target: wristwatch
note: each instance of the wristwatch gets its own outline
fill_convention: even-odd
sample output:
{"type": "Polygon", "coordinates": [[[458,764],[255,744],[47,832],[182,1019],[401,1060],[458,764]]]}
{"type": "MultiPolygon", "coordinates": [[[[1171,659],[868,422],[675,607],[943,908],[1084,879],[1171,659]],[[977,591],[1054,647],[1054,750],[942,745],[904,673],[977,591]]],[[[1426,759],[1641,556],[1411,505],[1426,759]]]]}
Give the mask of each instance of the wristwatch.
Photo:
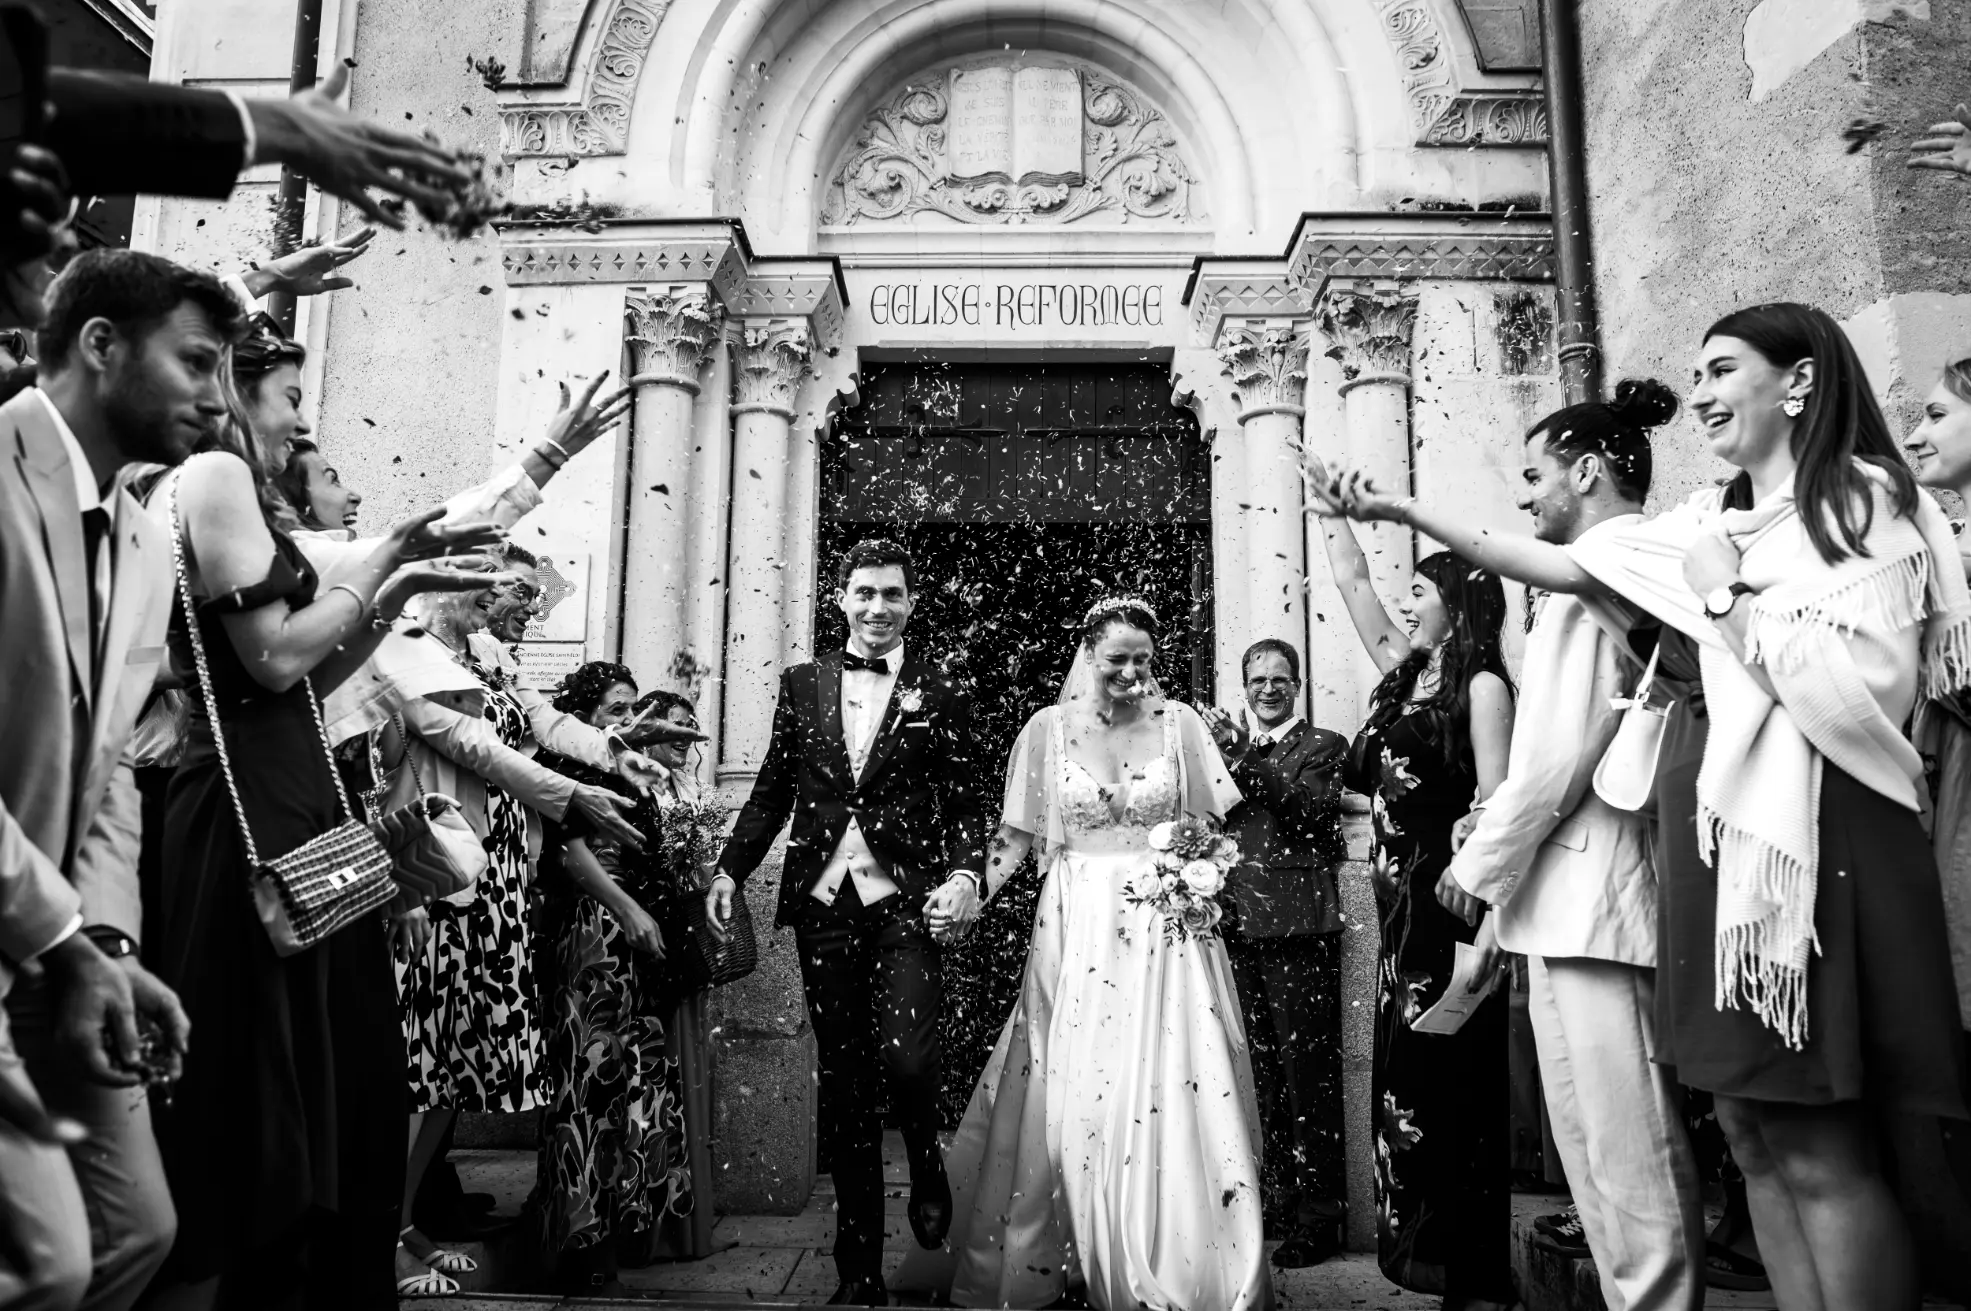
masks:
{"type": "Polygon", "coordinates": [[[1713,589],[1703,598],[1703,608],[1706,615],[1714,620],[1720,620],[1728,616],[1741,596],[1754,594],[1755,590],[1743,581],[1736,581],[1728,585],[1713,589]]]}

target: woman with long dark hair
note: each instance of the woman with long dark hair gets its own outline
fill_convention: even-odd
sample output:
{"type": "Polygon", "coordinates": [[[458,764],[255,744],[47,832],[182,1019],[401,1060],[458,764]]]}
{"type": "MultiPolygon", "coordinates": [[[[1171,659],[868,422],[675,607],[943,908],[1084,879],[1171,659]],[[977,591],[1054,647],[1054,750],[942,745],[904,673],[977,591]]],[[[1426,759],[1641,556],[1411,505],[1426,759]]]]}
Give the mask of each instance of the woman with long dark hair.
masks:
{"type": "Polygon", "coordinates": [[[1711,1092],[1745,1182],[1761,1251],[1780,1305],[1788,1311],[1914,1308],[1920,1300],[1913,1244],[1879,1160],[1874,1125],[1880,1111],[1964,1118],[1965,1078],[1936,864],[1918,821],[1923,761],[1899,731],[1920,696],[1951,696],[1971,681],[1971,597],[1949,525],[1901,460],[1853,348],[1832,318],[1807,306],[1781,302],[1738,310],[1711,326],[1698,353],[1690,403],[1712,452],[1738,468],[1736,477],[1651,520],[1598,526],[1565,547],[1487,532],[1345,473],[1319,490],[1332,512],[1407,523],[1500,572],[1550,590],[1615,596],[1661,630],[1663,664],[1686,672],[1657,763],[1659,946],[1655,1059],[1676,1066],[1682,1082],[1711,1092]]]}
{"type": "Polygon", "coordinates": [[[1467,896],[1456,913],[1440,903],[1438,889],[1452,859],[1452,828],[1504,780],[1512,730],[1512,690],[1499,643],[1508,607],[1498,577],[1447,551],[1420,560],[1400,602],[1401,628],[1374,589],[1365,556],[1347,525],[1331,519],[1324,527],[1327,557],[1357,633],[1382,675],[1349,757],[1348,786],[1373,798],[1372,869],[1381,928],[1372,1088],[1380,1265],[1388,1280],[1412,1291],[1441,1294],[1446,1311],[1507,1307],[1516,1301],[1510,1262],[1509,1084],[1506,1001],[1495,991],[1454,1035],[1415,1034],[1409,1025],[1445,995],[1459,943],[1477,947],[1489,979],[1499,959],[1490,918],[1467,896]]]}
{"type": "Polygon", "coordinates": [[[389,957],[381,919],[360,921],[307,951],[281,958],[254,912],[241,816],[267,859],[290,852],[348,819],[320,724],[318,700],[364,660],[408,601],[419,593],[484,585],[448,568],[411,563],[453,547],[493,541],[490,524],[439,530],[436,510],[399,524],[342,583],[326,590],[285,530],[269,481],[298,425],[298,397],[269,393],[268,380],[300,359],[300,348],[262,326],[234,351],[233,374],[241,403],[221,449],[194,456],[162,486],[151,505],[180,539],[193,614],[182,596],[172,638],[179,667],[193,668],[189,625],[196,623],[211,681],[210,701],[192,678],[192,713],[184,753],[166,795],[159,925],[159,968],[184,1001],[202,1041],[170,1106],[155,1113],[179,1223],[178,1242],[146,1301],[148,1307],[278,1308],[368,1304],[363,1276],[388,1258],[353,1210],[371,1199],[347,1177],[365,1153],[351,1152],[350,1085],[380,1067],[368,1034],[351,1031],[335,1001],[345,968],[388,981],[389,957]]]}

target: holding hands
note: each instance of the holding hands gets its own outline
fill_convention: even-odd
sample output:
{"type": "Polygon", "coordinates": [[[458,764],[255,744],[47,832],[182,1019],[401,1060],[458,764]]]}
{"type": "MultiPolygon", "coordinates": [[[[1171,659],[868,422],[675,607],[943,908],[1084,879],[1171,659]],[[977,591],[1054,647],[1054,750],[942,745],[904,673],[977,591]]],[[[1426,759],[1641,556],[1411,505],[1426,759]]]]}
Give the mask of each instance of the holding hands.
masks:
{"type": "Polygon", "coordinates": [[[924,901],[924,912],[934,941],[946,945],[963,940],[969,933],[979,913],[980,901],[977,881],[970,874],[954,873],[924,901]]]}

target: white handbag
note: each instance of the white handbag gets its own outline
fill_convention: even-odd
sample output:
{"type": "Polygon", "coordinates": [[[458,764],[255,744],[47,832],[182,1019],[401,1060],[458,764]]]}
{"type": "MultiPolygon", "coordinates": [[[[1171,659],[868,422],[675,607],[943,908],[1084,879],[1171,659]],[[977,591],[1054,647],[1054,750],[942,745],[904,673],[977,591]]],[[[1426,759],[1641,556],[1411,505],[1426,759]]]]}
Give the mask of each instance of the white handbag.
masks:
{"type": "Polygon", "coordinates": [[[1671,703],[1652,705],[1649,701],[1661,647],[1660,642],[1647,663],[1633,696],[1612,698],[1611,705],[1625,711],[1619,728],[1596,768],[1592,781],[1596,795],[1613,808],[1633,812],[1647,809],[1652,799],[1657,765],[1671,703]]]}

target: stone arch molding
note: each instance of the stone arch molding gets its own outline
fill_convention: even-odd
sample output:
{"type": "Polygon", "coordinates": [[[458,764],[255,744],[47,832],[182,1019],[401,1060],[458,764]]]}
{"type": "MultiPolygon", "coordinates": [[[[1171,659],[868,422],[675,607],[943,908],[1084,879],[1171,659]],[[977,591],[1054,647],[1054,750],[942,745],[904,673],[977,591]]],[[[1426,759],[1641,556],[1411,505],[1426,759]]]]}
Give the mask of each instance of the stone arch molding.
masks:
{"type": "Polygon", "coordinates": [[[590,27],[582,36],[588,48],[585,57],[577,50],[578,70],[567,87],[539,98],[524,91],[501,89],[501,153],[507,158],[621,155],[627,152],[630,120],[638,83],[673,0],[605,0],[591,10],[590,27]]]}
{"type": "Polygon", "coordinates": [[[877,102],[827,172],[818,220],[822,229],[909,223],[929,214],[967,225],[1069,224],[1079,220],[1187,227],[1207,221],[1203,186],[1175,125],[1144,91],[1088,61],[1033,51],[977,55],[932,66],[877,102]]]}

